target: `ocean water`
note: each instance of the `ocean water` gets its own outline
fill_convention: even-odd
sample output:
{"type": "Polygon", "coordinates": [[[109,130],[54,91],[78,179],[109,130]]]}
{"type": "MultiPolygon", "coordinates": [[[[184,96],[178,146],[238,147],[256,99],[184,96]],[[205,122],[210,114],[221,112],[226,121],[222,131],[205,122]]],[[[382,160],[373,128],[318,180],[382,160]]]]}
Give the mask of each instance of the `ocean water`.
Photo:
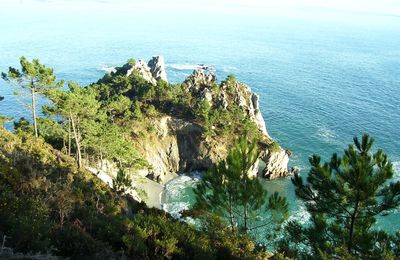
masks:
{"type": "MultiPolygon", "coordinates": [[[[253,15],[211,12],[147,10],[120,8],[100,4],[96,6],[62,5],[40,2],[33,4],[15,4],[3,5],[0,9],[0,71],[6,71],[9,66],[18,66],[18,59],[22,54],[29,58],[38,58],[45,64],[54,68],[59,79],[73,80],[83,84],[88,84],[100,78],[110,67],[123,64],[129,58],[149,59],[154,55],[163,55],[166,61],[168,77],[171,82],[180,82],[200,63],[214,66],[219,80],[230,74],[249,85],[260,97],[261,108],[269,133],[284,147],[294,152],[289,165],[299,167],[305,177],[308,170],[308,157],[314,153],[321,154],[326,160],[334,152],[341,152],[353,138],[367,132],[376,138],[376,146],[388,153],[396,168],[396,178],[400,180],[400,17],[370,14],[329,12],[316,14],[311,11],[294,15],[278,15],[271,13],[253,15]]],[[[161,197],[165,209],[175,213],[194,202],[191,187],[196,183],[184,176],[171,182],[161,197]]],[[[0,114],[17,117],[30,115],[19,104],[10,87],[0,80],[0,95],[6,98],[0,104],[0,114]]],[[[296,202],[290,178],[264,183],[270,190],[277,190],[289,198],[293,217],[302,218],[305,212],[296,202]]],[[[391,231],[400,227],[399,213],[378,221],[391,231]]]]}

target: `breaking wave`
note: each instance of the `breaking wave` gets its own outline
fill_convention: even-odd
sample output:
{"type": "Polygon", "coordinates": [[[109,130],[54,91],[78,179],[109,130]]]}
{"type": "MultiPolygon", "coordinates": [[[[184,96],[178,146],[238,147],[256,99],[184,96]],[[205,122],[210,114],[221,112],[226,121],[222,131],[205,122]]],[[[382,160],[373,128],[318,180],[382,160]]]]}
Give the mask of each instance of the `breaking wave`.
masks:
{"type": "Polygon", "coordinates": [[[298,222],[303,225],[307,224],[311,216],[304,205],[299,205],[295,211],[293,211],[289,218],[288,217],[287,222],[293,220],[298,222]]]}
{"type": "Polygon", "coordinates": [[[193,189],[201,176],[197,173],[192,176],[183,175],[175,178],[166,184],[164,189],[161,195],[161,199],[162,209],[170,214],[174,217],[178,218],[181,216],[181,212],[188,209],[194,202],[194,196],[193,189]]]}
{"type": "Polygon", "coordinates": [[[167,64],[166,67],[169,68],[180,71],[191,71],[199,69],[215,70],[215,67],[209,65],[201,64],[167,64]]]}
{"type": "Polygon", "coordinates": [[[106,72],[108,73],[115,72],[115,67],[113,66],[103,65],[99,67],[98,66],[97,70],[106,72]]]}

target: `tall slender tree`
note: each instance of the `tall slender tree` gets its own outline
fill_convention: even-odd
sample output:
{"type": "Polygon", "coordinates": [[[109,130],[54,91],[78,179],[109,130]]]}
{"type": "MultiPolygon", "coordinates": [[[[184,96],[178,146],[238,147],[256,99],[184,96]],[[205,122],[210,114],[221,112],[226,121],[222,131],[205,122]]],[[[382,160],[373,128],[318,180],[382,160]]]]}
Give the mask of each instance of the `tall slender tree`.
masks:
{"type": "Polygon", "coordinates": [[[373,230],[377,215],[384,215],[400,205],[400,182],[390,182],[394,172],[392,164],[385,153],[380,149],[372,154],[371,150],[375,140],[366,134],[360,140],[354,137],[354,145],[350,145],[344,152],[343,156],[339,157],[336,153],[332,155],[330,162],[322,163],[319,155],[313,155],[310,159],[311,169],[306,182],[296,173],[292,181],[296,188],[296,194],[304,203],[311,216],[309,226],[302,226],[295,222],[289,223],[288,230],[290,235],[295,241],[305,243],[314,257],[323,256],[330,258],[353,257],[367,259],[381,258],[390,245],[382,238],[387,237],[383,231],[378,232],[373,230]]]}
{"type": "MultiPolygon", "coordinates": [[[[31,103],[29,106],[32,113],[33,122],[34,126],[34,133],[37,138],[38,136],[37,113],[37,95],[42,95],[49,91],[49,89],[61,87],[65,83],[62,81],[58,83],[56,81],[56,77],[54,74],[53,69],[46,66],[40,63],[39,59],[33,59],[30,63],[23,55],[20,59],[21,70],[15,69],[17,68],[10,67],[7,73],[2,72],[2,78],[10,83],[23,89],[28,91],[31,98],[31,103]]],[[[23,95],[23,92],[13,92],[18,95],[23,95]]]]}
{"type": "Polygon", "coordinates": [[[238,226],[240,230],[246,233],[252,230],[266,225],[266,223],[253,225],[253,217],[261,210],[269,210],[274,212],[276,216],[280,217],[275,219],[280,222],[287,217],[288,210],[288,206],[285,198],[281,197],[276,193],[268,198],[267,192],[263,187],[258,178],[249,174],[254,166],[259,157],[259,153],[256,140],[250,143],[246,134],[236,142],[225,160],[218,163],[212,170],[208,171],[196,188],[195,190],[196,198],[195,210],[204,211],[214,214],[228,220],[230,226],[233,232],[238,226]]]}

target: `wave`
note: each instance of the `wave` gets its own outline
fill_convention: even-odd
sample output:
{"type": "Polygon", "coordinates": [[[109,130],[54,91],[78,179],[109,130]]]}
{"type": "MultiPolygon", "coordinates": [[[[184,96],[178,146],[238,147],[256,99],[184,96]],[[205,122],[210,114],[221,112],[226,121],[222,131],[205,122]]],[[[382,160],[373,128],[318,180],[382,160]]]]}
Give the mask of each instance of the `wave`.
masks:
{"type": "Polygon", "coordinates": [[[166,67],[169,68],[176,70],[183,71],[191,71],[195,70],[202,69],[208,70],[215,71],[215,67],[213,66],[202,64],[167,64],[166,67]]]}
{"type": "Polygon", "coordinates": [[[332,130],[324,126],[323,127],[319,127],[316,134],[318,138],[325,142],[330,143],[331,143],[338,137],[336,133],[332,130]]]}
{"type": "Polygon", "coordinates": [[[224,66],[226,67],[222,67],[222,71],[226,73],[233,73],[239,71],[239,68],[232,66],[224,66]]]}
{"type": "Polygon", "coordinates": [[[115,67],[113,66],[103,65],[99,67],[98,66],[97,70],[102,71],[104,71],[108,73],[115,72],[115,67]]]}
{"type": "Polygon", "coordinates": [[[173,179],[166,184],[162,193],[161,198],[162,209],[167,212],[171,214],[174,218],[180,218],[182,211],[189,209],[193,202],[193,198],[192,189],[194,188],[200,177],[200,173],[194,173],[193,177],[185,175],[178,176],[178,177],[173,179]]]}
{"type": "Polygon", "coordinates": [[[286,221],[286,223],[293,220],[303,225],[307,224],[311,216],[304,205],[299,205],[298,207],[290,216],[286,221]]]}
{"type": "Polygon", "coordinates": [[[188,210],[190,206],[190,203],[186,202],[173,202],[169,203],[166,203],[162,204],[162,208],[165,212],[169,213],[172,217],[176,218],[180,218],[181,216],[181,212],[185,210],[188,210]]]}

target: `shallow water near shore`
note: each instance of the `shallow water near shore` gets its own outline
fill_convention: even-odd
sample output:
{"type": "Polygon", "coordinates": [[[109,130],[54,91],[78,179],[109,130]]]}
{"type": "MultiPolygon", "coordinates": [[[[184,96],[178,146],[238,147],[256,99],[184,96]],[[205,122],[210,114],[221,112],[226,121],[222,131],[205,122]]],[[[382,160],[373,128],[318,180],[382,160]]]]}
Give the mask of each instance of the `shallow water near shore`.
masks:
{"type": "MultiPolygon", "coordinates": [[[[43,63],[54,68],[58,78],[76,81],[84,85],[94,82],[113,66],[120,65],[130,58],[148,59],[153,55],[161,54],[165,57],[168,76],[171,82],[180,82],[200,63],[215,67],[219,81],[231,73],[250,86],[260,97],[260,105],[270,134],[285,148],[294,152],[289,165],[299,167],[304,177],[308,171],[308,157],[314,153],[319,154],[327,161],[333,152],[341,152],[352,140],[353,136],[367,132],[376,138],[376,146],[383,149],[394,163],[396,179],[400,179],[400,90],[400,17],[378,16],[371,14],[344,14],[330,15],[330,19],[308,16],[291,18],[266,15],[239,17],[227,14],[212,15],[206,19],[200,14],[186,14],[178,12],[167,14],[155,11],[150,19],[144,14],[127,10],[101,9],[71,10],[67,8],[15,5],[0,8],[0,21],[2,25],[2,35],[0,41],[0,71],[6,71],[9,66],[17,66],[19,56],[24,55],[30,58],[38,57],[43,63]]],[[[160,201],[166,210],[176,212],[193,202],[192,186],[194,182],[184,177],[179,177],[167,184],[160,201]]],[[[12,91],[0,81],[0,95],[6,98],[0,104],[0,114],[17,117],[30,115],[20,107],[12,91]]],[[[289,177],[281,180],[263,183],[271,190],[278,190],[289,198],[292,216],[302,218],[304,211],[296,201],[289,177]]],[[[379,226],[390,231],[400,228],[399,214],[394,214],[379,220],[379,226]]]]}

